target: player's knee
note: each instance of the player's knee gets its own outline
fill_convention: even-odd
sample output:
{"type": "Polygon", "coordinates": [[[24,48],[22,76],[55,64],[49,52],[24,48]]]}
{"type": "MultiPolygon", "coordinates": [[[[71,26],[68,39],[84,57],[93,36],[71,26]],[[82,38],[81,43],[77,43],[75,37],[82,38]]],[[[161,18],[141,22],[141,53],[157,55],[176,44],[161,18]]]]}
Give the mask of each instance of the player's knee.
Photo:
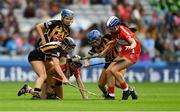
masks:
{"type": "Polygon", "coordinates": [[[43,78],[41,79],[46,80],[47,79],[47,75],[41,75],[40,78],[43,78]]]}
{"type": "Polygon", "coordinates": [[[106,75],[107,79],[112,79],[114,76],[112,74],[108,74],[106,75]]]}
{"type": "Polygon", "coordinates": [[[113,68],[112,67],[111,71],[113,75],[118,76],[122,78],[123,78],[123,75],[121,74],[120,73],[117,69],[113,68]]]}
{"type": "Polygon", "coordinates": [[[112,74],[112,73],[111,69],[107,69],[106,72],[108,74],[112,74]]]}
{"type": "Polygon", "coordinates": [[[116,74],[117,71],[116,70],[112,68],[111,71],[112,74],[116,74]]]}
{"type": "Polygon", "coordinates": [[[98,82],[98,87],[101,88],[104,86],[103,84],[99,83],[98,82]]]}

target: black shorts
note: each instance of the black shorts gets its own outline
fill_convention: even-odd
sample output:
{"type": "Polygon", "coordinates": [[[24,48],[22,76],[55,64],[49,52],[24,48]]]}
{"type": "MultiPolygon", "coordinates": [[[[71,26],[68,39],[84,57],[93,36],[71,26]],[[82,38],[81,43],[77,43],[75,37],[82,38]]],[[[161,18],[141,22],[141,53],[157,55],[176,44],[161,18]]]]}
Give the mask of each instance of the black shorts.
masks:
{"type": "Polygon", "coordinates": [[[105,63],[106,61],[104,68],[105,69],[107,69],[111,63],[112,61],[113,63],[113,59],[109,59],[105,58],[105,63]]]}
{"type": "Polygon", "coordinates": [[[28,56],[28,60],[29,62],[34,61],[43,61],[44,63],[45,59],[45,54],[35,49],[36,50],[31,51],[28,56]]]}
{"type": "Polygon", "coordinates": [[[107,69],[111,63],[105,63],[104,69],[107,69]]]}

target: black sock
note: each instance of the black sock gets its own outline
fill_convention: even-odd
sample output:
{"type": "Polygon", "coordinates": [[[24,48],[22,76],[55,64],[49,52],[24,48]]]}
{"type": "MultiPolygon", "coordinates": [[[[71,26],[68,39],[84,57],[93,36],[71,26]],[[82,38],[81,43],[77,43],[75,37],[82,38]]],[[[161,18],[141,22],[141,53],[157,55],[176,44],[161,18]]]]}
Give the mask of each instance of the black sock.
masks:
{"type": "Polygon", "coordinates": [[[62,86],[62,82],[57,82],[56,81],[55,86],[62,86]]]}
{"type": "Polygon", "coordinates": [[[103,91],[103,94],[106,95],[109,93],[107,91],[103,91]]]}
{"type": "Polygon", "coordinates": [[[34,91],[37,92],[41,92],[41,89],[39,88],[34,88],[34,91]]]}

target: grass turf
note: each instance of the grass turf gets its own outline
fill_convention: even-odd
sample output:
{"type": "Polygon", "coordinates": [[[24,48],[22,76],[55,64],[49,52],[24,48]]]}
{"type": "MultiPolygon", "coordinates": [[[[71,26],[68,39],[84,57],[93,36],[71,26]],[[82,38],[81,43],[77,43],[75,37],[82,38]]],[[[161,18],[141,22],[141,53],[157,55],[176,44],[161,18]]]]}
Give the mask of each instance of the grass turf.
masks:
{"type": "MultiPolygon", "coordinates": [[[[36,101],[30,100],[31,96],[32,95],[24,95],[20,97],[16,96],[17,91],[21,88],[24,83],[22,82],[0,82],[0,111],[180,111],[180,84],[178,83],[133,83],[129,85],[131,85],[136,86],[139,97],[139,99],[135,101],[132,101],[130,97],[129,100],[125,101],[120,101],[121,93],[122,91],[117,88],[116,89],[116,100],[112,101],[107,100],[103,100],[102,98],[92,96],[91,95],[89,100],[81,100],[81,96],[78,90],[72,87],[68,86],[64,86],[65,88],[64,95],[64,99],[63,101],[59,100],[40,100],[36,101]]],[[[97,84],[93,83],[85,83],[85,87],[89,89],[88,90],[101,94],[101,93],[98,89],[97,84]]],[[[28,84],[33,85],[33,82],[28,84]]]]}

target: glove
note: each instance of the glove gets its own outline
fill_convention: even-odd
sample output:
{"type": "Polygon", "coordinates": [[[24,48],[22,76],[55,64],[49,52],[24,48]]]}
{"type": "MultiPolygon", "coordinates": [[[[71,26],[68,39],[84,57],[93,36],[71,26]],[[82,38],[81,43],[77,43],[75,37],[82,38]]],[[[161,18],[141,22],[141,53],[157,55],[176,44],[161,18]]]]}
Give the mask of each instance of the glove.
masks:
{"type": "Polygon", "coordinates": [[[76,55],[72,57],[72,61],[78,61],[82,58],[78,55],[76,55]]]}
{"type": "Polygon", "coordinates": [[[93,56],[93,57],[97,57],[102,58],[104,57],[101,53],[97,54],[99,53],[95,53],[93,56]]]}
{"type": "Polygon", "coordinates": [[[66,85],[68,85],[70,83],[68,79],[67,78],[63,78],[62,83],[66,85]]]}
{"type": "Polygon", "coordinates": [[[96,53],[91,56],[93,57],[99,57],[99,55],[100,54],[96,53]]]}

